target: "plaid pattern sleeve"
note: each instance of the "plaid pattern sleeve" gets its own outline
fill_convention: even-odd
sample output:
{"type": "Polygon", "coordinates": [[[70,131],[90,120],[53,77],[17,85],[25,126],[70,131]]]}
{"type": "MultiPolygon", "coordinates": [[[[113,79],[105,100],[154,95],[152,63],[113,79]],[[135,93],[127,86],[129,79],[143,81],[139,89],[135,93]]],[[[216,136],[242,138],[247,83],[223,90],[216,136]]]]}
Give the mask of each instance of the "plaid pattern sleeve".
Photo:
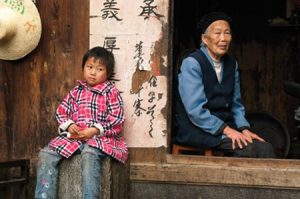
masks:
{"type": "MultiPolygon", "coordinates": [[[[74,109],[74,102],[76,98],[78,90],[77,86],[76,87],[70,91],[59,105],[56,111],[56,118],[59,125],[61,125],[72,120],[72,113],[74,112],[73,107],[74,109]]],[[[64,130],[66,130],[65,128],[64,130]]]]}
{"type": "Polygon", "coordinates": [[[124,113],[123,105],[123,101],[118,90],[113,86],[112,87],[107,96],[107,117],[105,121],[100,123],[104,130],[105,137],[106,136],[114,136],[118,135],[121,131],[123,127],[123,124],[125,120],[124,113]]]}

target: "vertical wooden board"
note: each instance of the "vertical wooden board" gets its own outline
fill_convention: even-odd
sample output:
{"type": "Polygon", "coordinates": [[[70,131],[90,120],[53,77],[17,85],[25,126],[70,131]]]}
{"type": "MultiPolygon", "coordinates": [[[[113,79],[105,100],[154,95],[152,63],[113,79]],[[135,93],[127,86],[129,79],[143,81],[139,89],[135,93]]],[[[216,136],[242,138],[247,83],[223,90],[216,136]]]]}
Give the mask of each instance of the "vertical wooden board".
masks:
{"type": "Polygon", "coordinates": [[[0,62],[0,153],[0,159],[5,159],[7,154],[5,153],[7,149],[6,134],[6,115],[7,117],[5,102],[5,82],[4,77],[5,79],[4,71],[4,67],[0,62]]]}
{"type": "Polygon", "coordinates": [[[284,125],[288,126],[288,121],[292,119],[293,115],[286,109],[294,104],[286,103],[287,95],[283,89],[283,82],[289,80],[293,79],[292,76],[294,72],[292,58],[292,50],[288,44],[289,34],[282,34],[282,40],[274,44],[272,42],[275,38],[268,39],[263,43],[255,41],[251,41],[234,44],[232,51],[238,59],[241,84],[241,92],[244,104],[247,110],[269,112],[280,120],[284,125]]]}
{"type": "Polygon", "coordinates": [[[8,100],[11,93],[9,89],[10,82],[9,81],[9,77],[11,74],[11,65],[5,65],[3,61],[3,65],[0,61],[0,159],[6,159],[9,157],[9,153],[11,145],[10,133],[12,127],[10,123],[10,119],[8,113],[9,110],[8,105],[8,100]]]}
{"type": "Polygon", "coordinates": [[[13,100],[10,102],[14,108],[10,114],[13,118],[13,155],[15,158],[26,157],[36,157],[38,150],[46,144],[52,138],[56,135],[57,124],[55,118],[55,111],[58,104],[72,87],[75,86],[77,79],[81,78],[81,59],[84,52],[88,49],[89,39],[88,35],[89,15],[89,1],[73,1],[69,0],[65,1],[59,0],[55,1],[37,1],[37,7],[41,16],[42,26],[42,36],[39,45],[34,51],[24,58],[13,62],[13,76],[9,78],[13,79],[13,85],[11,85],[13,92],[13,100]]]}

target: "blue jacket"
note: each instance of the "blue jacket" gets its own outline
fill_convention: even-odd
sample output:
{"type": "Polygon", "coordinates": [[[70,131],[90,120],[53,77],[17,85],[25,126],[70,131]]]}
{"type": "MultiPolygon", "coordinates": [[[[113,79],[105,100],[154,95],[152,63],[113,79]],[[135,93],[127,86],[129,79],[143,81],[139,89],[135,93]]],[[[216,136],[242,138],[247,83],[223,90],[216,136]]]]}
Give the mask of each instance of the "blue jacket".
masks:
{"type": "Polygon", "coordinates": [[[212,89],[217,87],[218,82],[212,65],[213,63],[205,47],[201,47],[202,55],[207,62],[205,62],[205,67],[200,65],[200,63],[191,55],[183,60],[178,77],[178,91],[179,93],[176,107],[177,113],[176,117],[178,126],[177,138],[177,142],[188,145],[205,146],[211,147],[218,145],[222,138],[227,137],[223,134],[223,130],[227,124],[228,125],[234,128],[244,128],[250,126],[245,117],[245,112],[244,107],[241,102],[240,87],[237,65],[236,61],[231,58],[231,62],[232,66],[227,66],[232,69],[230,73],[224,74],[224,56],[221,60],[222,66],[222,79],[221,83],[227,82],[226,92],[224,92],[212,89]],[[208,78],[206,72],[209,71],[209,66],[213,71],[208,78]],[[222,97],[217,97],[217,103],[214,99],[214,96],[221,96],[222,97]],[[225,109],[219,106],[220,104],[225,106],[225,109]],[[231,81],[233,86],[229,86],[231,81]],[[224,112],[226,116],[223,118],[224,112]]]}

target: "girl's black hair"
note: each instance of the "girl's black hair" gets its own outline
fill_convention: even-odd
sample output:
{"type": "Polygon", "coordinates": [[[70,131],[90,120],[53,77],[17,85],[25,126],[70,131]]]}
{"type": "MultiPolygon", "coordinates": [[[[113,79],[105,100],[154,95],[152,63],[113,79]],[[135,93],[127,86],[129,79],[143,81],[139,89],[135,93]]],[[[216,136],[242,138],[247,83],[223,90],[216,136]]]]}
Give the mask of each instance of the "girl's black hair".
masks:
{"type": "Polygon", "coordinates": [[[113,53],[102,47],[96,46],[98,47],[94,47],[87,51],[83,57],[82,62],[82,70],[88,58],[93,57],[97,60],[101,60],[99,61],[106,66],[107,73],[107,77],[110,78],[113,73],[115,65],[115,62],[113,53]]]}

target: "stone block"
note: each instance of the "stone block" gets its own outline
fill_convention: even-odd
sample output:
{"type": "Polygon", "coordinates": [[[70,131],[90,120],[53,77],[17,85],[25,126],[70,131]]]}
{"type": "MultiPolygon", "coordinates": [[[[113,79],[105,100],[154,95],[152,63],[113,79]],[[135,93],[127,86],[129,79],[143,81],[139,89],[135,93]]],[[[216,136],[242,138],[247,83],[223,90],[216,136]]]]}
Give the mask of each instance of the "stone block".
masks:
{"type": "MultiPolygon", "coordinates": [[[[58,196],[59,199],[82,199],[82,180],[80,164],[81,155],[76,155],[69,159],[65,159],[61,162],[59,171],[58,196]]],[[[109,158],[105,158],[102,163],[101,178],[102,182],[101,185],[101,199],[108,199],[112,198],[111,194],[112,178],[112,164],[116,164],[118,163],[109,158]]]]}

